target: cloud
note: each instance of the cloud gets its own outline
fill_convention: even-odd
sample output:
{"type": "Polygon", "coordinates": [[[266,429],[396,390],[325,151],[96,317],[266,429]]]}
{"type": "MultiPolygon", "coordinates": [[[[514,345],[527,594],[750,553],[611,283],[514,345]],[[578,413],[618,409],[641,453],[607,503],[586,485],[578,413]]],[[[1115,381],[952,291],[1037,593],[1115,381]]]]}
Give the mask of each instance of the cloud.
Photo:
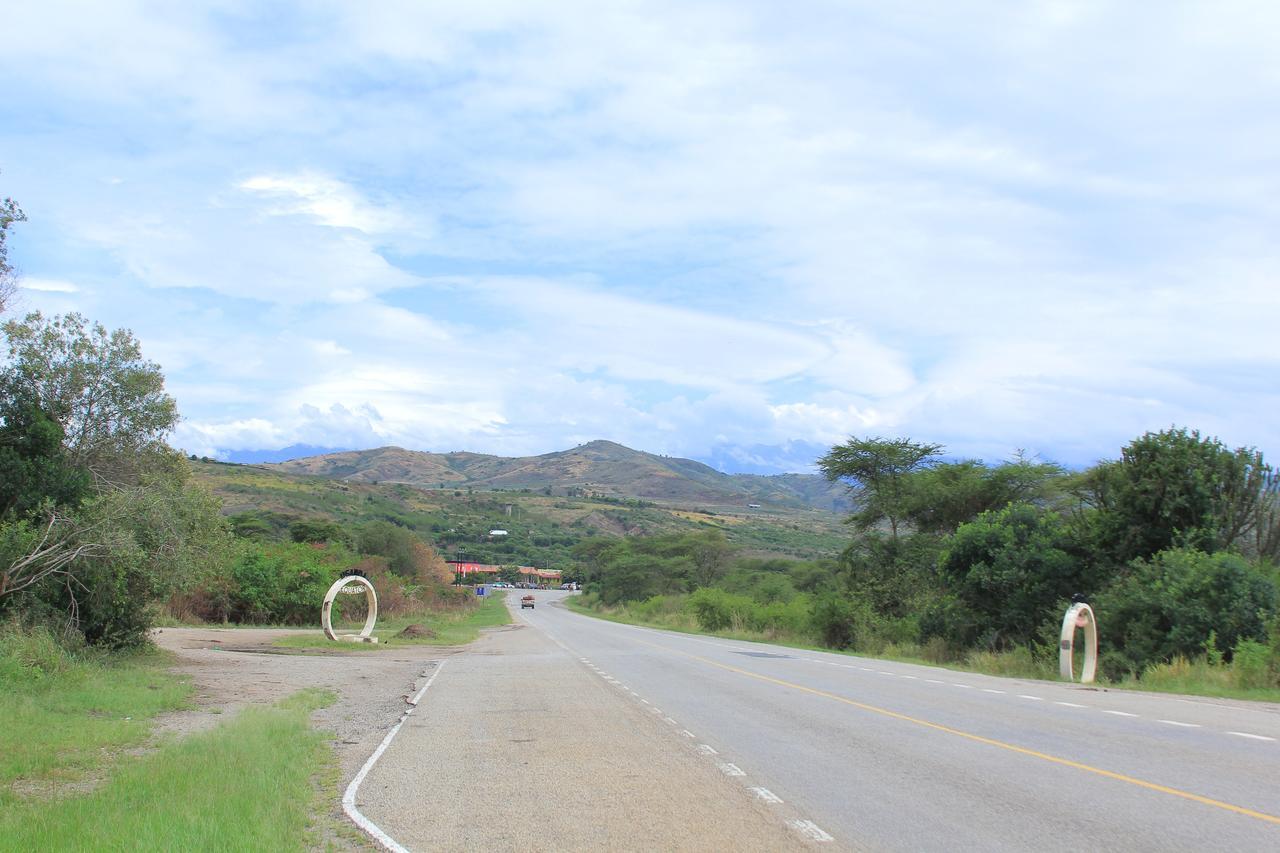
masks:
{"type": "Polygon", "coordinates": [[[1271,326],[1280,305],[1274,91],[1280,63],[1268,37],[1280,15],[1268,5],[1180,6],[1161,16],[1091,1],[901,7],[822,3],[806,16],[768,2],[424,4],[406,1],[368,5],[194,4],[157,10],[146,4],[23,4],[0,31],[0,65],[16,81],[0,109],[6,187],[33,214],[14,246],[27,271],[24,299],[135,328],[165,366],[188,419],[183,435],[210,448],[377,442],[537,453],[603,435],[648,449],[764,465],[791,442],[831,443],[853,433],[907,434],[994,459],[1021,445],[1074,461],[1102,457],[1142,430],[1181,422],[1218,431],[1232,442],[1277,446],[1280,405],[1267,382],[1280,361],[1271,326]]]}
{"type": "Polygon", "coordinates": [[[20,286],[27,290],[45,293],[57,293],[70,294],[80,292],[80,288],[75,284],[69,281],[34,277],[22,277],[19,281],[20,286]]]}
{"type": "Polygon", "coordinates": [[[328,227],[353,229],[371,235],[382,234],[407,228],[409,224],[406,218],[396,211],[371,205],[349,186],[331,178],[314,173],[277,176],[261,175],[239,182],[238,188],[277,200],[277,204],[266,209],[267,215],[306,215],[328,227]]]}

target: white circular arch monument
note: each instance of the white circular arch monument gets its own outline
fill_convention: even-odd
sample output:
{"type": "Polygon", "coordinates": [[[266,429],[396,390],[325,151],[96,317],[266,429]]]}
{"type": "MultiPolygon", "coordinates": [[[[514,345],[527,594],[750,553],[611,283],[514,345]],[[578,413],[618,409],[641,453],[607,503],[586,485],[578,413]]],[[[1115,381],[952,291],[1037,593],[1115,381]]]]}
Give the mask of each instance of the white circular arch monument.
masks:
{"type": "Polygon", "coordinates": [[[1085,653],[1080,678],[1080,683],[1092,683],[1096,676],[1098,645],[1096,621],[1091,607],[1086,602],[1076,601],[1066,612],[1063,619],[1060,643],[1060,675],[1063,680],[1074,681],[1073,657],[1075,634],[1078,627],[1084,630],[1085,653]]]}
{"type": "MultiPolygon", "coordinates": [[[[377,639],[371,635],[376,622],[378,606],[376,593],[371,582],[364,575],[352,574],[339,578],[330,588],[324,598],[321,615],[323,629],[327,639],[335,641],[341,640],[355,642],[376,643],[377,639]],[[337,635],[333,629],[331,614],[333,604],[338,594],[345,592],[353,584],[363,588],[368,605],[368,611],[364,625],[358,635],[345,634],[337,635]]],[[[359,590],[353,590],[358,594],[359,590]]]]}

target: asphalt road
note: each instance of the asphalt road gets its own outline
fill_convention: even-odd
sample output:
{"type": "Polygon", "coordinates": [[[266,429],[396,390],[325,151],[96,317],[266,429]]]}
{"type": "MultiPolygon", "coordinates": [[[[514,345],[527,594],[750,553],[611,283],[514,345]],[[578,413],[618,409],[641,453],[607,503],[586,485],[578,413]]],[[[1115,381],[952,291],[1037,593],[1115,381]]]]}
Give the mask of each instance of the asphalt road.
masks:
{"type": "Polygon", "coordinates": [[[537,608],[517,611],[517,628],[452,658],[419,713],[369,777],[366,812],[410,849],[782,849],[788,846],[885,850],[1024,850],[1071,847],[1124,850],[1280,850],[1280,706],[1117,691],[983,676],[933,668],[634,628],[568,612],[559,592],[539,592],[537,608]],[[432,805],[429,786],[448,785],[461,778],[493,827],[479,830],[464,810],[432,805]],[[496,719],[528,714],[527,743],[514,746],[496,719]],[[548,679],[542,689],[529,681],[534,671],[548,679]],[[534,761],[521,765],[522,746],[534,761]]]}

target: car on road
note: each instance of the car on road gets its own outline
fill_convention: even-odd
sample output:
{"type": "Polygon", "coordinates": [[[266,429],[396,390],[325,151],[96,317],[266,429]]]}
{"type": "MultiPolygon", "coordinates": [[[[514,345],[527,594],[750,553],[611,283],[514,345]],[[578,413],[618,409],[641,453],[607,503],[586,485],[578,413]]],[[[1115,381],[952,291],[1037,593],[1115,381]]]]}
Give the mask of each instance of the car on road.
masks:
{"type": "Polygon", "coordinates": [[[521,605],[522,609],[527,607],[530,608],[535,608],[535,601],[534,596],[532,594],[521,597],[521,605]]]}

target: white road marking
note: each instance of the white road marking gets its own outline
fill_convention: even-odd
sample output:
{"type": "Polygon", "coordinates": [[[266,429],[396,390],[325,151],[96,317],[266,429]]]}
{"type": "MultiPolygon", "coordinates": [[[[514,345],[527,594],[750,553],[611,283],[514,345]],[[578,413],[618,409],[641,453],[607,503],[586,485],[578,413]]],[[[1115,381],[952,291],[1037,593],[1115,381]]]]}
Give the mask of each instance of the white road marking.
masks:
{"type": "Polygon", "coordinates": [[[699,744],[697,747],[698,752],[704,755],[714,755],[719,754],[717,750],[707,744],[699,744]]]}
{"type": "Polygon", "coordinates": [[[733,777],[741,777],[746,775],[745,771],[744,771],[736,765],[731,763],[721,763],[717,765],[725,775],[733,777]]]}
{"type": "Polygon", "coordinates": [[[807,820],[794,819],[788,822],[788,825],[810,839],[819,842],[829,842],[834,840],[832,836],[824,831],[811,821],[807,820]]]}
{"type": "Polygon", "coordinates": [[[685,729],[681,731],[682,735],[687,737],[691,739],[696,739],[696,737],[690,730],[685,729]]]}
{"type": "Polygon", "coordinates": [[[649,709],[650,713],[658,715],[662,715],[662,711],[659,708],[651,706],[649,709]]]}
{"type": "Polygon", "coordinates": [[[1235,731],[1227,731],[1226,733],[1235,736],[1258,740],[1272,742],[1276,740],[1275,738],[1261,735],[1235,731]]]}
{"type": "Polygon", "coordinates": [[[924,679],[929,683],[941,685],[945,684],[946,682],[940,680],[930,679],[924,679]]]}
{"type": "Polygon", "coordinates": [[[664,718],[664,721],[668,724],[673,726],[677,725],[677,721],[669,716],[664,718]]]}
{"type": "Polygon", "coordinates": [[[895,675],[895,673],[888,671],[876,671],[877,673],[882,675],[891,676],[895,675]]]}
{"type": "Polygon", "coordinates": [[[1043,698],[1036,696],[1023,694],[1018,694],[1018,698],[1034,701],[1043,701],[1043,698]]]}
{"type": "Polygon", "coordinates": [[[641,698],[640,697],[640,701],[646,705],[651,704],[647,699],[641,698]]]}
{"type": "Polygon", "coordinates": [[[1059,701],[1055,701],[1054,704],[1066,707],[1079,708],[1086,708],[1087,706],[1081,704],[1059,701]]]}
{"type": "Polygon", "coordinates": [[[967,689],[972,689],[972,686],[967,684],[961,683],[950,683],[955,687],[967,689]]]}
{"type": "Polygon", "coordinates": [[[987,688],[983,688],[981,692],[985,692],[993,694],[1005,695],[1006,691],[995,689],[987,688]]]}
{"type": "Polygon", "coordinates": [[[1127,717],[1136,717],[1139,715],[1131,713],[1115,710],[1104,710],[1101,712],[1113,715],[1127,717]]]}
{"type": "Polygon", "coordinates": [[[1195,724],[1177,721],[1163,719],[1159,719],[1158,722],[1180,727],[1193,728],[1197,728],[1202,727],[1198,724],[1195,724]]]}
{"type": "Polygon", "coordinates": [[[913,680],[917,680],[919,679],[915,676],[911,675],[901,675],[902,678],[907,679],[913,680]]]}
{"type": "Polygon", "coordinates": [[[356,805],[356,797],[360,786],[369,772],[388,747],[404,723],[416,708],[423,695],[432,684],[446,662],[441,660],[422,688],[414,696],[408,708],[359,771],[345,790],[342,800],[342,807],[347,816],[378,843],[393,853],[408,853],[407,849],[399,844],[359,811],[356,805]]]}
{"type": "Polygon", "coordinates": [[[750,789],[758,799],[770,804],[779,804],[783,802],[781,798],[767,789],[762,787],[751,787],[750,789]]]}

